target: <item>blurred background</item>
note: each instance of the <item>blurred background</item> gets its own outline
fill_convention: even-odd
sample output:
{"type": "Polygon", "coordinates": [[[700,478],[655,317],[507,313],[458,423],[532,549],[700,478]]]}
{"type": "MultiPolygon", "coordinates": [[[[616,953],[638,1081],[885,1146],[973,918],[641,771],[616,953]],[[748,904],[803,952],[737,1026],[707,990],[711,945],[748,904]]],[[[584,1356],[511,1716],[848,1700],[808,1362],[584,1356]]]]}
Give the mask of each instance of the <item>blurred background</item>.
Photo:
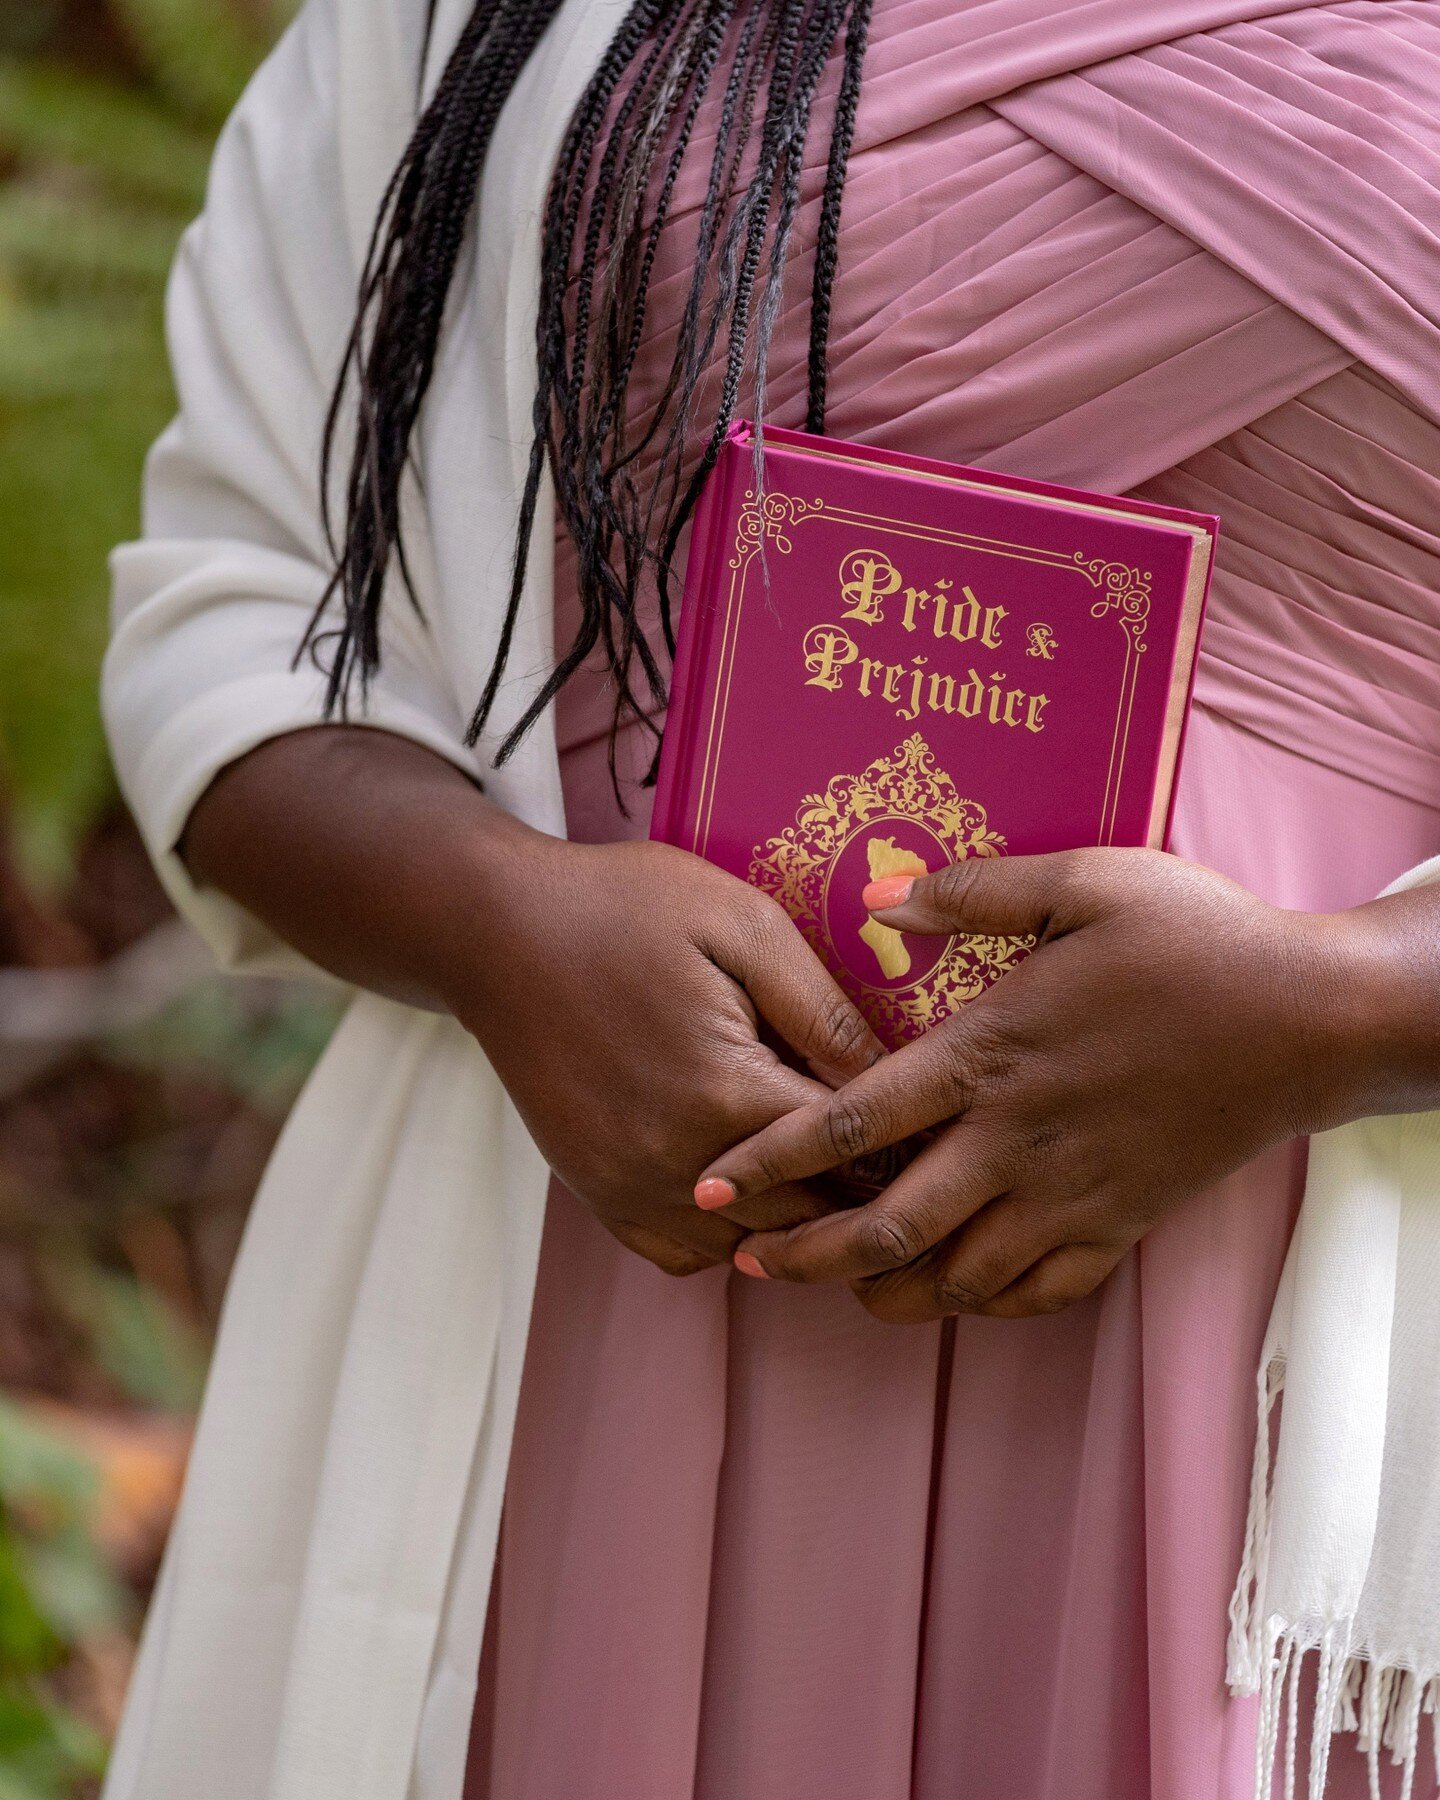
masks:
{"type": "Polygon", "coordinates": [[[105,636],[108,547],[136,532],[142,455],[172,409],[161,327],[162,286],[178,233],[199,208],[212,136],[289,10],[288,0],[0,0],[0,1800],[70,1800],[95,1793],[130,1668],[136,1632],[175,1500],[221,1294],[251,1195],[282,1116],[331,1025],[327,1002],[277,985],[222,983],[170,912],[117,795],[99,727],[95,682],[105,636]]]}

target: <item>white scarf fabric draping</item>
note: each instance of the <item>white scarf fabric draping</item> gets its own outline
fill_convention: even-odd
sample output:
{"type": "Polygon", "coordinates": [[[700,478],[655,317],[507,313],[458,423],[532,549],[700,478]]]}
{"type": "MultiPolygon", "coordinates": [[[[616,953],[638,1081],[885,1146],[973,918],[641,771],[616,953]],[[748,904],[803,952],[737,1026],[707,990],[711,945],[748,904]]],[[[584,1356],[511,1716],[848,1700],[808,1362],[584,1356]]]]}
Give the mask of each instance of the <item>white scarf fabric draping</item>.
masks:
{"type": "MultiPolygon", "coordinates": [[[[257,1198],[228,1296],[194,1452],[106,1789],[107,1800],[453,1800],[460,1791],[548,1174],[485,1058],[456,1024],[365,995],[354,1001],[289,1120],[257,1198]]],[[[420,0],[310,0],[221,135],[205,216],[188,234],[171,283],[169,325],[181,412],[151,455],[142,541],[115,553],[115,632],[103,683],[106,715],[121,781],[171,895],[230,969],[292,972],[305,965],[224,897],[194,888],[174,851],[190,808],[221,768],[263,740],[317,721],[321,679],[291,659],[327,573],[316,482],[321,425],[376,207],[414,119],[424,13],[420,0]]],[[[1355,1698],[1359,1654],[1422,1678],[1408,1687],[1388,1672],[1360,1693],[1361,1722],[1405,1748],[1422,1682],[1440,1667],[1440,1422],[1424,1376],[1436,1366],[1440,1238],[1426,1230],[1440,1185],[1440,1127],[1418,1120],[1371,1122],[1322,1139],[1268,1346],[1262,1397],[1287,1387],[1272,1489],[1263,1459],[1236,1617],[1234,1679],[1265,1692],[1263,1758],[1300,1649],[1324,1648],[1340,1719],[1355,1698]]],[[[537,828],[564,830],[553,722],[544,720],[501,771],[488,759],[553,657],[551,535],[537,532],[511,668],[489,735],[472,753],[462,725],[493,655],[530,430],[540,225],[549,170],[572,107],[625,11],[625,0],[567,0],[503,112],[482,179],[479,218],[459,267],[407,503],[407,544],[425,623],[404,603],[386,606],[384,660],[366,719],[445,755],[537,828]]],[[[1134,5],[1098,0],[1073,15],[1084,53],[1050,30],[1051,8],[1015,0],[1019,44],[1009,81],[1037,81],[1134,46],[1134,5]]],[[[1173,0],[1144,14],[1157,35],[1283,9],[1287,0],[1173,0]]],[[[442,66],[471,0],[437,0],[425,80],[442,66]]],[[[1064,131],[1063,82],[1050,125],[1064,131]]]]}
{"type": "MultiPolygon", "coordinates": [[[[353,1003],[293,1111],[258,1195],[229,1291],[188,1476],[107,1784],[108,1800],[451,1800],[459,1793],[549,1174],[479,1048],[454,1022],[363,995],[353,1003]]],[[[325,580],[316,473],[322,423],[376,206],[414,121],[424,6],[385,0],[311,0],[242,99],[217,148],[204,218],[187,235],[170,286],[168,324],[181,411],[150,457],[143,538],[114,556],[114,634],[103,681],[107,722],[122,784],[173,899],[231,969],[295,971],[299,961],[224,897],[194,888],[174,851],[190,807],[221,768],[262,740],[318,721],[320,677],[292,656],[325,580]]],[[[485,229],[464,255],[423,430],[407,542],[427,628],[400,598],[385,607],[387,643],[367,722],[419,741],[483,780],[494,799],[543,830],[564,832],[553,726],[544,722],[503,770],[488,767],[496,743],[553,659],[551,536],[537,532],[512,669],[488,742],[464,749],[464,717],[493,655],[530,435],[540,224],[549,170],[566,120],[624,12],[624,0],[571,0],[512,94],[480,190],[485,229]]],[[[430,79],[469,9],[469,0],[438,0],[430,79]]]]}
{"type": "MultiPolygon", "coordinates": [[[[1308,1728],[1308,1794],[1321,1800],[1333,1730],[1357,1730],[1377,1795],[1382,1752],[1402,1767],[1406,1800],[1416,1773],[1422,1712],[1434,1714],[1440,1694],[1440,1112],[1363,1120],[1311,1138],[1305,1194],[1265,1340],[1260,1370],[1256,1462],[1242,1567],[1232,1603],[1229,1678],[1234,1691],[1262,1695],[1255,1792],[1264,1800],[1279,1747],[1285,1746],[1283,1793],[1294,1792],[1300,1670],[1309,1651],[1317,1655],[1316,1686],[1308,1728]],[[1272,1460],[1273,1414],[1283,1394],[1272,1460]]],[[[1392,884],[1391,893],[1440,881],[1439,856],[1392,884]]]]}

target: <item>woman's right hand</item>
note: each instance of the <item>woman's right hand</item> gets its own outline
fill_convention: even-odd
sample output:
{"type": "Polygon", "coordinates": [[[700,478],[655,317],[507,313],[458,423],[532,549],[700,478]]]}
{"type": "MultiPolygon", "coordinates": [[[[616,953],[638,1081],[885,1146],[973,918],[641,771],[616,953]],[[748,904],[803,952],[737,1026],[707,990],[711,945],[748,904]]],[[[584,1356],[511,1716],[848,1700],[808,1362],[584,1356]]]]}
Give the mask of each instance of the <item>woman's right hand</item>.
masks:
{"type": "Polygon", "coordinates": [[[221,772],[194,808],[180,850],[195,879],[222,890],[311,960],[346,980],[413,1005],[453,1012],[483,1046],[551,1166],[622,1242],[667,1270],[683,1274],[727,1258],[746,1230],[788,1228],[831,1208],[819,1189],[795,1184],[710,1216],[694,1204],[693,1183],[718,1154],[873,1063],[881,1048],[782,910],[752,888],[683,851],[649,843],[579,846],[537,832],[493,804],[471,781],[428,749],[380,730],[332,724],[268,740],[221,772]],[[760,1019],[819,1079],[799,1073],[763,1039],[760,1019]]]}
{"type": "Polygon", "coordinates": [[[776,902],[687,852],[645,841],[586,847],[532,832],[509,834],[500,863],[490,856],[478,877],[473,933],[453,933],[454,954],[442,984],[449,1007],[481,1044],[553,1170],[620,1242],[672,1274],[686,1274],[728,1259],[745,1231],[799,1223],[834,1207],[818,1187],[793,1184],[727,1210],[723,1219],[696,1207],[692,1189],[701,1170],[721,1150],[868,1067],[882,1052],[869,1029],[776,902]],[[813,1071],[802,1075],[761,1035],[765,1029],[813,1071]]]}

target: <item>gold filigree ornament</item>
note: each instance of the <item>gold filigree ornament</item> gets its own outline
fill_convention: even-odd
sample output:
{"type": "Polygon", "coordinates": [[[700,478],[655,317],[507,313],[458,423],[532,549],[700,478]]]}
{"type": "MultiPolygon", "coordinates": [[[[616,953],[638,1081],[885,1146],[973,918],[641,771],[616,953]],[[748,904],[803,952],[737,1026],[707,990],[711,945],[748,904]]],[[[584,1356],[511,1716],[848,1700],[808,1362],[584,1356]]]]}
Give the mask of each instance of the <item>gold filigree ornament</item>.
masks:
{"type": "MultiPolygon", "coordinates": [[[[932,869],[977,856],[1004,855],[1005,839],[990,827],[984,807],[960,794],[950,775],[936,765],[932,749],[918,732],[857,775],[835,775],[824,791],[803,797],[794,825],[754,849],[748,879],[783,905],[814,949],[832,966],[840,962],[843,982],[875,1030],[889,1042],[912,1038],[950,1015],[1018,963],[1032,944],[1032,939],[958,935],[936,945],[934,954],[918,970],[894,954],[898,946],[877,945],[859,929],[853,933],[882,971],[913,979],[883,986],[864,975],[834,942],[827,916],[832,898],[832,878],[846,850],[866,844],[879,829],[890,824],[912,826],[935,846],[935,854],[913,860],[932,869]]],[[[857,860],[860,880],[878,863],[876,853],[857,860]]],[[[895,855],[893,830],[878,854],[888,863],[895,855]]]]}
{"type": "Polygon", "coordinates": [[[747,489],[738,515],[736,537],[730,563],[732,569],[741,569],[766,541],[787,556],[794,548],[789,529],[824,511],[824,501],[818,498],[811,501],[788,495],[765,492],[757,503],[753,489],[747,489]]]}
{"type": "Polygon", "coordinates": [[[1101,618],[1111,611],[1115,611],[1135,655],[1143,654],[1147,647],[1143,641],[1150,611],[1152,572],[1101,558],[1087,558],[1077,550],[1074,558],[1076,565],[1101,592],[1101,596],[1091,607],[1091,617],[1101,618]]]}

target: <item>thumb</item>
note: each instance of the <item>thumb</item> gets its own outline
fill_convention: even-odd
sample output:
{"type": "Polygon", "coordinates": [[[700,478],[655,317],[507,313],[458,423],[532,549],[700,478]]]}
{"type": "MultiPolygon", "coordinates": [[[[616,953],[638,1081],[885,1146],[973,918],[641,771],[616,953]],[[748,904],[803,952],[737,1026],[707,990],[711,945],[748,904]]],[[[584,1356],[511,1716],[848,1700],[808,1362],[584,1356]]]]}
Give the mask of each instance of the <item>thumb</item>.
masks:
{"type": "Polygon", "coordinates": [[[964,935],[1048,938],[1080,922],[1076,915],[1077,887],[1081,879],[1078,863],[1088,852],[1064,852],[1046,855],[969,858],[924,876],[891,876],[866,885],[862,897],[867,909],[884,925],[919,935],[964,935]]]}

